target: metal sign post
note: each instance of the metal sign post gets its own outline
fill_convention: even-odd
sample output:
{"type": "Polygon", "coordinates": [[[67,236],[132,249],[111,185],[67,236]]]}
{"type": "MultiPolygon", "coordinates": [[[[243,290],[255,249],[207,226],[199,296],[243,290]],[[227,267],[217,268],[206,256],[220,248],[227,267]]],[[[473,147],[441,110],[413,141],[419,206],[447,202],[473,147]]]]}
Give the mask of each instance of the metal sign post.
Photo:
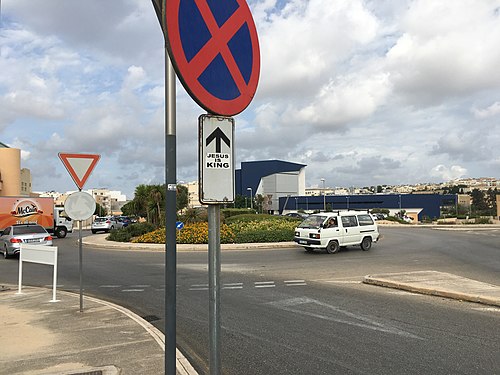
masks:
{"type": "MultiPolygon", "coordinates": [[[[186,90],[199,105],[211,113],[226,116],[232,116],[241,112],[249,105],[255,93],[260,73],[260,54],[256,28],[246,0],[201,2],[194,2],[188,6],[180,0],[152,0],[166,43],[166,173],[167,187],[166,220],[166,306],[166,343],[165,366],[167,374],[175,375],[176,252],[175,231],[176,166],[175,143],[175,72],[186,90]]],[[[200,202],[212,205],[209,209],[209,266],[210,292],[211,374],[220,374],[219,350],[218,346],[220,326],[220,258],[220,204],[234,202],[234,153],[233,148],[234,120],[229,118],[202,116],[200,120],[200,138],[203,144],[200,149],[200,202]],[[208,147],[215,148],[210,154],[201,150],[208,147]],[[212,123],[216,123],[216,128],[209,128],[212,123]],[[229,131],[225,125],[229,122],[229,131]]]]}
{"type": "Polygon", "coordinates": [[[96,207],[96,203],[93,197],[87,193],[79,191],[69,195],[65,202],[64,207],[66,214],[71,218],[78,221],[79,227],[79,266],[80,298],[80,312],[83,312],[83,260],[82,237],[82,225],[83,221],[91,217],[95,211],[96,207]]]}
{"type": "Polygon", "coordinates": [[[220,205],[209,205],[208,210],[208,224],[209,230],[208,237],[208,252],[209,274],[209,325],[210,347],[210,375],[216,375],[220,374],[221,367],[220,352],[220,339],[221,323],[220,314],[221,298],[220,275],[221,271],[220,248],[220,205]]]}
{"type": "Polygon", "coordinates": [[[199,119],[199,196],[202,203],[209,204],[208,211],[208,252],[209,274],[209,323],[210,345],[210,375],[220,374],[221,369],[220,350],[220,339],[221,323],[220,316],[221,296],[220,275],[221,271],[220,248],[220,208],[222,203],[234,202],[234,119],[229,117],[202,115],[199,119]]]}

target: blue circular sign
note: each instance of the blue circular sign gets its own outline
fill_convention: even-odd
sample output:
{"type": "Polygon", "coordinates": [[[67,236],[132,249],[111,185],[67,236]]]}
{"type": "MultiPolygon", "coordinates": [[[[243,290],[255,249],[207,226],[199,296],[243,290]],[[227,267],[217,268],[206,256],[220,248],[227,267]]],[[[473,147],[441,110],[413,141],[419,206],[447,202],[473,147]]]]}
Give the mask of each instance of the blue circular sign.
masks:
{"type": "Polygon", "coordinates": [[[245,0],[168,0],[166,6],[167,49],[178,76],[187,91],[196,102],[210,113],[227,116],[238,114],[248,106],[256,92],[260,71],[260,53],[256,28],[249,8],[245,0]]]}

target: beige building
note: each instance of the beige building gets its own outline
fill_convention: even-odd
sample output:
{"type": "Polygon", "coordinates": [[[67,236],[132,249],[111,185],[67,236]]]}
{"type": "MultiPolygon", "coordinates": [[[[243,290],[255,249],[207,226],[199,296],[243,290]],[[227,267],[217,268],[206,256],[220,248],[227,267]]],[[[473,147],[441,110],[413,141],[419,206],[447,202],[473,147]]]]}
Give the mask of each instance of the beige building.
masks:
{"type": "Polygon", "coordinates": [[[0,142],[0,196],[17,196],[21,195],[21,169],[20,167],[21,153],[20,149],[11,148],[0,142]]]}
{"type": "Polygon", "coordinates": [[[26,168],[22,168],[21,171],[20,175],[21,185],[20,194],[23,196],[31,196],[32,192],[32,181],[31,174],[30,170],[26,168]]]}
{"type": "Polygon", "coordinates": [[[458,201],[458,205],[469,208],[471,207],[471,204],[472,200],[470,195],[464,194],[458,194],[457,197],[458,201]]]}
{"type": "Polygon", "coordinates": [[[499,221],[500,219],[500,194],[497,194],[496,196],[497,212],[497,217],[499,221]]]}

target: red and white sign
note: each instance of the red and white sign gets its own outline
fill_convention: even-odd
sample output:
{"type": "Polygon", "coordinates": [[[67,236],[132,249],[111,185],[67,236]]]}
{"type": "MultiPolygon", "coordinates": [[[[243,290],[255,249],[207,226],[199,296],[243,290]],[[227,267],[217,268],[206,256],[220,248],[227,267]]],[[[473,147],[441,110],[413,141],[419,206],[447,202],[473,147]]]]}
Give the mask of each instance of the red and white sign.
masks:
{"type": "Polygon", "coordinates": [[[99,161],[101,155],[95,154],[81,154],[59,153],[59,157],[68,171],[70,175],[80,190],[82,190],[86,182],[98,161],[99,161]]]}

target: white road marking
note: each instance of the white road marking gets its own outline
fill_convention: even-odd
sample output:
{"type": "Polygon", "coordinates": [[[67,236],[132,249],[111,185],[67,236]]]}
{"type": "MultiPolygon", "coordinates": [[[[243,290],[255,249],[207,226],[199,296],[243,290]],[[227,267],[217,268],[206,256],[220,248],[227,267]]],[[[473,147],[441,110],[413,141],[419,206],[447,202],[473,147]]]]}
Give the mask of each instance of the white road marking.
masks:
{"type": "Polygon", "coordinates": [[[274,288],[275,286],[274,281],[265,281],[263,282],[254,282],[254,287],[257,288],[274,288]]]}
{"type": "Polygon", "coordinates": [[[380,323],[368,317],[341,309],[341,308],[312,299],[305,297],[298,297],[300,298],[295,298],[271,302],[267,303],[283,310],[303,315],[325,320],[368,329],[397,335],[415,339],[423,340],[424,339],[411,333],[399,329],[388,324],[380,323]],[[335,313],[343,315],[353,320],[344,319],[297,309],[297,306],[311,304],[324,307],[335,313]]]}
{"type": "Polygon", "coordinates": [[[305,286],[308,284],[304,281],[306,280],[287,280],[289,281],[284,281],[286,286],[305,286]]]}
{"type": "Polygon", "coordinates": [[[122,287],[122,285],[100,285],[99,288],[117,288],[122,287]]]}
{"type": "Polygon", "coordinates": [[[224,284],[222,289],[243,289],[243,283],[226,283],[228,284],[224,284]]]}
{"type": "Polygon", "coordinates": [[[192,291],[204,291],[209,289],[209,285],[207,284],[194,284],[187,290],[192,291]]]}
{"type": "Polygon", "coordinates": [[[143,289],[125,289],[121,290],[121,292],[142,292],[145,290],[143,289]]]}
{"type": "Polygon", "coordinates": [[[132,285],[129,287],[134,288],[147,288],[151,286],[152,285],[132,285]]]}

